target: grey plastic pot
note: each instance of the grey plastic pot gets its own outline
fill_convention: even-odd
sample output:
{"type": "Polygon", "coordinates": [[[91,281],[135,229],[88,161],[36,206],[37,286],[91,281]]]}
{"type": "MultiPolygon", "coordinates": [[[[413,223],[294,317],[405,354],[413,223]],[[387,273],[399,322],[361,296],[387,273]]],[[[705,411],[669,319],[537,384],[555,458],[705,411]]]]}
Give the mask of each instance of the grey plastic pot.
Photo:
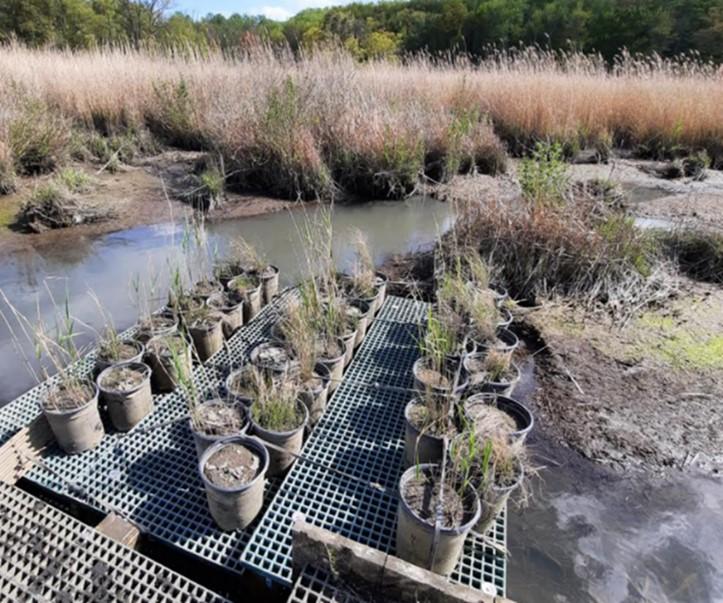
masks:
{"type": "Polygon", "coordinates": [[[524,471],[520,465],[518,478],[514,484],[504,487],[493,485],[485,490],[479,497],[481,510],[480,516],[474,527],[475,532],[484,535],[499,514],[511,495],[521,484],[524,477],[524,471]]]}
{"type": "Polygon", "coordinates": [[[516,334],[508,328],[501,328],[497,330],[497,340],[494,346],[497,351],[512,354],[519,346],[519,340],[516,334]]]}
{"type": "Polygon", "coordinates": [[[206,361],[223,347],[224,340],[223,321],[223,316],[220,312],[208,317],[207,321],[190,325],[188,330],[201,363],[206,361]]]}
{"type": "Polygon", "coordinates": [[[372,317],[371,304],[363,300],[350,300],[349,304],[358,309],[357,322],[357,327],[356,336],[354,344],[354,348],[358,348],[361,344],[365,337],[372,317]]]}
{"type": "Polygon", "coordinates": [[[279,285],[279,270],[276,266],[270,265],[257,275],[260,280],[262,289],[262,301],[264,305],[269,304],[278,293],[279,285]]]}
{"type": "Polygon", "coordinates": [[[357,329],[352,330],[343,335],[341,338],[344,344],[344,368],[346,368],[352,360],[354,352],[357,333],[357,329]]]}
{"type": "Polygon", "coordinates": [[[135,346],[137,353],[133,356],[128,358],[115,361],[102,358],[98,353],[97,353],[94,368],[94,374],[98,375],[109,367],[118,364],[130,362],[142,362],[145,352],[145,348],[144,344],[136,340],[131,340],[127,341],[124,341],[123,344],[135,346]]]}
{"type": "Polygon", "coordinates": [[[317,358],[317,362],[323,365],[328,369],[330,381],[328,391],[329,395],[333,393],[340,384],[344,372],[345,352],[345,346],[343,341],[339,338],[338,343],[340,347],[344,352],[335,358],[319,357],[317,358]]]}
{"type": "Polygon", "coordinates": [[[197,297],[204,302],[211,296],[215,294],[223,291],[223,285],[217,281],[211,281],[203,280],[205,281],[200,281],[195,284],[191,293],[195,297],[197,297]]]}
{"type": "MultiPolygon", "coordinates": [[[[412,368],[414,380],[414,386],[415,390],[422,393],[428,390],[435,396],[449,396],[452,392],[451,386],[443,386],[425,383],[421,376],[421,371],[431,362],[428,357],[422,356],[415,361],[412,368]]],[[[468,378],[465,370],[461,370],[460,375],[455,393],[460,393],[465,390],[468,385],[468,378]]]]}
{"type": "Polygon", "coordinates": [[[210,296],[207,301],[207,305],[222,314],[223,318],[223,333],[225,338],[228,339],[243,325],[244,319],[244,303],[240,296],[235,300],[230,297],[236,294],[229,292],[225,294],[222,292],[210,296]]]}
{"type": "Polygon", "coordinates": [[[422,433],[413,423],[410,418],[410,413],[415,406],[423,404],[419,400],[413,399],[406,405],[404,413],[405,419],[405,468],[415,464],[436,463],[442,460],[443,454],[444,438],[428,433],[422,433]]]}
{"type": "Polygon", "coordinates": [[[106,405],[111,422],[116,430],[124,432],[128,431],[153,411],[153,401],[151,389],[151,370],[149,366],[143,363],[135,361],[114,365],[105,369],[98,377],[97,383],[101,399],[106,405]],[[105,379],[113,370],[120,368],[129,368],[143,373],[143,382],[129,390],[121,391],[104,387],[103,383],[105,379]]]}
{"type": "Polygon", "coordinates": [[[305,429],[309,421],[309,414],[306,405],[299,401],[297,406],[302,410],[304,417],[303,422],[295,429],[284,432],[277,432],[266,429],[256,423],[252,415],[250,420],[253,434],[263,441],[284,449],[284,452],[272,448],[268,448],[269,464],[268,472],[269,476],[275,476],[284,473],[296,460],[295,454],[300,452],[303,444],[305,429]]]}
{"type": "Polygon", "coordinates": [[[205,450],[199,461],[198,469],[205,488],[210,513],[216,524],[223,530],[232,530],[243,529],[252,523],[263,507],[265,477],[269,464],[269,456],[265,447],[257,439],[248,437],[230,437],[215,443],[205,450]],[[207,478],[204,469],[210,458],[228,444],[240,444],[259,456],[261,463],[260,471],[251,481],[235,488],[225,488],[212,483],[207,478]]]}
{"type": "Polygon", "coordinates": [[[170,335],[178,331],[178,320],[174,317],[162,314],[155,314],[151,316],[151,324],[146,326],[139,324],[135,337],[133,338],[145,345],[153,338],[163,336],[170,335]],[[157,320],[158,323],[164,322],[164,324],[155,324],[157,320]]]}
{"type": "MultiPolygon", "coordinates": [[[[508,415],[514,420],[516,429],[508,435],[511,441],[524,441],[528,433],[532,430],[534,423],[534,416],[528,408],[518,401],[508,397],[491,393],[481,393],[470,396],[463,403],[463,410],[465,418],[474,426],[477,414],[474,409],[485,406],[493,406],[500,409],[508,415]]],[[[484,436],[490,434],[479,434],[484,436]]]]}
{"type": "Polygon", "coordinates": [[[274,378],[282,377],[289,374],[292,370],[293,363],[288,351],[284,347],[277,343],[270,341],[262,341],[253,347],[249,354],[249,362],[265,373],[268,377],[274,378]],[[280,360],[275,361],[268,358],[268,354],[273,350],[276,350],[280,360]]]}
{"type": "Polygon", "coordinates": [[[508,290],[504,287],[496,285],[490,285],[490,289],[493,293],[495,298],[496,306],[501,307],[508,298],[509,300],[509,295],[508,290]]]}
{"type": "MultiPolygon", "coordinates": [[[[198,457],[200,458],[209,447],[218,442],[230,438],[245,435],[249,428],[248,416],[245,405],[240,405],[243,409],[245,421],[242,427],[236,433],[220,435],[210,435],[197,430],[194,427],[192,419],[188,419],[188,426],[193,438],[198,457]]],[[[204,402],[204,404],[213,403],[225,403],[219,399],[212,399],[204,402]]]]}
{"type": "Polygon", "coordinates": [[[105,433],[101,419],[98,406],[99,391],[95,383],[89,383],[93,389],[93,395],[86,404],[79,408],[64,410],[54,410],[43,408],[43,413],[49,424],[56,440],[62,449],[69,454],[77,454],[94,448],[99,444],[105,433]]]}
{"type": "Polygon", "coordinates": [[[228,289],[237,291],[244,301],[243,309],[244,315],[244,323],[247,323],[260,312],[262,305],[262,285],[259,283],[256,287],[245,289],[237,289],[234,286],[234,282],[241,277],[245,278],[245,274],[239,277],[235,277],[228,282],[228,289]]]}
{"type": "Polygon", "coordinates": [[[469,486],[466,498],[473,506],[468,519],[463,525],[453,528],[441,527],[435,540],[435,525],[421,518],[409,505],[403,495],[407,483],[416,476],[418,471],[427,471],[438,472],[438,465],[424,464],[408,468],[401,476],[399,487],[399,499],[397,516],[396,549],[397,556],[404,560],[444,576],[451,574],[458,562],[462,552],[465,539],[474,525],[478,522],[480,514],[480,501],[469,486]]]}
{"type": "Polygon", "coordinates": [[[312,427],[317,423],[325,411],[327,405],[329,385],[329,369],[321,363],[317,363],[314,371],[321,380],[321,384],[312,389],[302,389],[299,393],[299,399],[306,405],[309,415],[309,423],[312,427]]]}
{"type": "MultiPolygon", "coordinates": [[[[158,336],[148,342],[146,358],[148,359],[148,363],[152,370],[151,383],[153,390],[157,392],[168,392],[173,391],[179,381],[175,365],[171,354],[157,349],[157,344],[161,343],[165,336],[158,336]]],[[[190,377],[192,370],[192,359],[190,346],[186,343],[185,347],[180,358],[185,374],[190,377]]],[[[177,337],[182,338],[178,334],[177,337]]]]}

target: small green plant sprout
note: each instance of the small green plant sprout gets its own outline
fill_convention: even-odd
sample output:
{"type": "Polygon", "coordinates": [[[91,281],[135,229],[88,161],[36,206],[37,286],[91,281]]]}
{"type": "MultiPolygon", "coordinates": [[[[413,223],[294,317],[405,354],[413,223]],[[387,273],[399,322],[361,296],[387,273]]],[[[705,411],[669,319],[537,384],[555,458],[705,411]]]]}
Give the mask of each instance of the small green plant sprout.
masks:
{"type": "Polygon", "coordinates": [[[89,191],[92,180],[85,172],[75,168],[69,167],[61,170],[57,175],[57,179],[66,189],[72,193],[81,193],[89,191]]]}
{"type": "Polygon", "coordinates": [[[88,294],[98,310],[101,317],[102,323],[99,342],[98,346],[97,355],[107,361],[118,361],[122,359],[122,354],[124,342],[116,330],[111,314],[104,307],[95,292],[91,291],[88,294]]]}
{"type": "Polygon", "coordinates": [[[376,288],[376,282],[375,267],[374,263],[366,235],[359,229],[355,229],[352,233],[352,241],[355,252],[355,257],[351,272],[351,285],[353,292],[361,298],[370,298],[374,296],[376,288]]]}
{"type": "Polygon", "coordinates": [[[524,197],[534,205],[543,206],[551,205],[558,206],[564,203],[569,186],[569,178],[567,165],[564,160],[563,146],[559,143],[538,142],[532,152],[532,156],[523,160],[520,167],[518,176],[524,197]]]}
{"type": "Polygon", "coordinates": [[[458,341],[454,332],[447,328],[445,324],[435,316],[431,308],[427,315],[426,328],[424,333],[420,340],[420,351],[422,355],[428,358],[431,364],[430,368],[442,374],[445,372],[448,357],[454,353],[458,348],[458,341]]]}
{"type": "Polygon", "coordinates": [[[304,415],[299,402],[299,385],[291,380],[276,381],[266,376],[257,371],[254,378],[255,386],[255,399],[251,409],[253,420],[264,429],[277,432],[290,431],[300,426],[304,419],[304,415]]]}

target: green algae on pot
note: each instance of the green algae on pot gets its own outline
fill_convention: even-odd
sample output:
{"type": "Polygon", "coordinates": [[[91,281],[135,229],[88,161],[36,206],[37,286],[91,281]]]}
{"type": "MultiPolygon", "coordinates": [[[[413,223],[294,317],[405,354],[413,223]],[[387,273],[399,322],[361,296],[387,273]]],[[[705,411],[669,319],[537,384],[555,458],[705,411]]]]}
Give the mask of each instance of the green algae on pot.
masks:
{"type": "Polygon", "coordinates": [[[110,366],[98,376],[97,383],[100,393],[101,400],[105,403],[113,426],[119,431],[127,432],[153,411],[153,401],[151,389],[151,370],[149,366],[140,362],[127,362],[110,366]]]}
{"type": "Polygon", "coordinates": [[[256,276],[249,274],[245,274],[233,278],[228,283],[227,288],[231,291],[238,293],[244,301],[244,322],[247,323],[259,313],[261,309],[262,297],[262,288],[260,280],[256,276]]]}
{"type": "Polygon", "coordinates": [[[217,442],[231,437],[245,434],[248,427],[248,418],[245,404],[237,401],[226,401],[219,398],[213,398],[191,406],[188,426],[193,436],[194,442],[199,458],[207,448],[217,442]]]}
{"type": "Polygon", "coordinates": [[[192,360],[190,344],[178,333],[172,333],[168,335],[156,336],[148,342],[147,347],[149,364],[152,369],[152,376],[151,383],[154,390],[158,392],[170,392],[181,382],[190,378],[192,371],[192,360]]]}
{"type": "Polygon", "coordinates": [[[262,509],[265,478],[269,465],[269,456],[265,447],[256,438],[242,437],[230,437],[215,443],[204,451],[199,461],[199,472],[205,488],[210,512],[217,525],[223,530],[227,531],[244,529],[250,525],[262,509]]]}
{"type": "Polygon", "coordinates": [[[404,560],[444,576],[451,574],[458,562],[467,536],[480,517],[480,503],[472,488],[451,470],[447,470],[446,477],[443,487],[439,465],[421,464],[407,469],[400,478],[396,538],[396,554],[404,560]],[[434,529],[438,520],[439,528],[434,529]],[[443,512],[438,515],[438,508],[443,512]]]}
{"type": "Polygon", "coordinates": [[[220,312],[223,316],[223,328],[224,338],[229,339],[243,324],[243,299],[236,291],[225,291],[210,296],[207,301],[208,306],[214,310],[220,312]]]}
{"type": "Polygon", "coordinates": [[[98,407],[99,390],[94,383],[65,376],[57,383],[51,386],[41,401],[43,412],[60,447],[68,454],[77,454],[97,447],[105,433],[98,407]]]}

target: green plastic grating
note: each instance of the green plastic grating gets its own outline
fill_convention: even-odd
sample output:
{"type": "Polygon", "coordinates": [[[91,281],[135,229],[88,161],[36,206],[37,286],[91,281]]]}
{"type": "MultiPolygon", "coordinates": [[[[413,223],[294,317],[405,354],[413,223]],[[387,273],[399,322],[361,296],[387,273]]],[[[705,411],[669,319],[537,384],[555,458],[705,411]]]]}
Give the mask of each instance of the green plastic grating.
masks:
{"type": "Polygon", "coordinates": [[[132,550],[13,486],[0,483],[0,599],[6,601],[33,601],[73,603],[123,601],[140,601],[158,603],[182,602],[223,603],[225,599],[176,573],[132,550]]]}
{"type": "MultiPolygon", "coordinates": [[[[243,531],[223,532],[216,527],[209,514],[204,490],[197,471],[197,454],[185,417],[188,408],[180,390],[154,398],[154,412],[127,434],[108,432],[97,449],[70,457],[55,447],[43,459],[44,467],[35,466],[25,477],[31,481],[101,510],[111,509],[138,525],[143,530],[190,553],[239,573],[244,570],[239,558],[251,534],[252,526],[243,531]]],[[[290,294],[283,294],[230,339],[228,347],[235,363],[241,360],[255,343],[266,335],[281,305],[287,302],[290,294]]],[[[228,352],[222,351],[203,366],[194,366],[193,379],[200,392],[218,391],[226,374],[219,357],[228,352]]],[[[267,483],[265,501],[271,501],[281,480],[272,479],[267,483]]]]}
{"type": "MultiPolygon", "coordinates": [[[[404,442],[404,408],[410,397],[409,391],[369,384],[386,384],[404,388],[412,385],[411,368],[418,355],[418,323],[422,321],[428,306],[420,302],[389,297],[320,422],[305,445],[304,453],[308,458],[354,476],[362,481],[350,480],[311,463],[297,462],[284,480],[276,497],[267,510],[243,554],[244,562],[267,577],[287,585],[291,584],[291,529],[293,513],[300,512],[311,523],[383,551],[393,553],[396,527],[397,500],[394,495],[402,469],[404,442]],[[367,483],[380,484],[386,491],[370,487],[367,483]]],[[[465,544],[464,554],[450,580],[480,590],[492,583],[501,596],[505,591],[505,558],[475,536],[470,536],[465,544]]],[[[505,516],[503,512],[487,535],[498,545],[505,546],[505,516]]]]}
{"type": "Polygon", "coordinates": [[[347,587],[343,587],[337,584],[335,580],[326,573],[314,567],[307,567],[300,574],[293,587],[287,603],[368,603],[368,599],[354,593],[347,587]]]}

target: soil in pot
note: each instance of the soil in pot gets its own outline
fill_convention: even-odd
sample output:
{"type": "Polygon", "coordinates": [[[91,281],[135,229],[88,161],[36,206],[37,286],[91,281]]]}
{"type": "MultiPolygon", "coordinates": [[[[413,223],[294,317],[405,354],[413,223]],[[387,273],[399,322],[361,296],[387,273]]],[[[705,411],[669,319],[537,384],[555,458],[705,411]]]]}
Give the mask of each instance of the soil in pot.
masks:
{"type": "Polygon", "coordinates": [[[469,428],[473,428],[474,432],[485,437],[497,439],[506,438],[511,442],[518,440],[523,441],[534,425],[534,418],[529,409],[519,402],[511,398],[491,393],[482,393],[471,396],[463,402],[464,420],[469,428]]]}
{"type": "Polygon", "coordinates": [[[223,347],[224,340],[223,325],[223,315],[219,312],[205,310],[193,318],[189,325],[189,331],[198,357],[201,362],[206,361],[223,347]]]}
{"type": "Polygon", "coordinates": [[[223,290],[223,287],[220,282],[213,280],[201,280],[194,285],[191,294],[195,297],[202,299],[205,302],[210,296],[223,290]]]}
{"type": "Polygon", "coordinates": [[[136,425],[153,410],[153,402],[150,382],[151,370],[147,365],[137,362],[130,362],[109,367],[98,377],[98,384],[103,402],[106,404],[112,424],[118,431],[128,431],[136,425]]]}
{"type": "Polygon", "coordinates": [[[268,376],[273,378],[286,375],[293,374],[295,365],[287,349],[282,346],[272,342],[267,341],[259,344],[252,349],[249,355],[249,359],[252,364],[264,372],[268,376]]]}
{"type": "Polygon", "coordinates": [[[140,362],[145,352],[145,347],[140,341],[121,341],[114,344],[101,343],[97,353],[94,371],[96,375],[112,365],[132,361],[140,362]]]}
{"type": "Polygon", "coordinates": [[[209,307],[219,312],[223,315],[223,332],[226,339],[230,338],[243,324],[243,299],[236,291],[225,291],[210,296],[207,302],[209,307]]]}
{"type": "Polygon", "coordinates": [[[263,505],[264,476],[268,465],[268,456],[263,446],[257,441],[242,437],[217,442],[205,452],[199,463],[199,467],[206,491],[210,512],[217,525],[224,530],[244,529],[257,517],[263,505]]]}
{"type": "Polygon", "coordinates": [[[283,396],[269,398],[266,402],[254,404],[251,408],[251,420],[254,434],[262,440],[275,446],[276,448],[268,447],[269,461],[268,476],[280,475],[285,472],[294,462],[303,445],[304,429],[308,421],[308,411],[305,405],[300,401],[294,402],[283,396]]]}
{"type": "Polygon", "coordinates": [[[189,345],[180,334],[176,333],[171,335],[156,337],[149,341],[147,346],[149,363],[152,369],[152,376],[151,383],[154,390],[158,392],[168,392],[173,390],[179,381],[178,369],[183,370],[183,377],[190,378],[192,371],[191,351],[189,345]]]}
{"type": "Polygon", "coordinates": [[[253,371],[247,367],[233,371],[227,376],[225,384],[227,393],[231,398],[240,402],[249,407],[253,403],[256,390],[254,382],[253,371]]]}
{"type": "Polygon", "coordinates": [[[143,319],[139,322],[135,338],[137,340],[144,344],[154,337],[168,335],[176,332],[178,324],[176,319],[172,316],[160,314],[156,314],[148,318],[143,319]]]}
{"type": "Polygon", "coordinates": [[[478,500],[470,488],[462,490],[454,473],[448,472],[440,502],[440,473],[438,465],[416,465],[407,469],[400,480],[400,500],[398,510],[397,537],[396,543],[397,555],[402,559],[443,575],[449,575],[454,569],[462,552],[465,538],[474,524],[478,520],[480,509],[478,500]],[[441,507],[439,531],[435,539],[435,527],[438,503],[441,507]]]}
{"type": "Polygon", "coordinates": [[[235,292],[240,295],[244,302],[243,310],[244,312],[244,322],[247,323],[260,312],[262,304],[262,296],[261,285],[258,279],[254,275],[245,274],[232,278],[227,285],[228,289],[235,292]]]}
{"type": "Polygon", "coordinates": [[[79,381],[60,383],[51,387],[42,403],[45,416],[58,443],[63,450],[70,454],[76,454],[96,447],[105,434],[98,407],[98,390],[95,384],[79,381]]]}
{"type": "Polygon", "coordinates": [[[329,371],[327,367],[321,364],[317,364],[312,377],[299,383],[299,399],[306,405],[309,415],[309,421],[312,426],[317,423],[325,411],[328,397],[329,375],[329,371]]]}
{"type": "Polygon", "coordinates": [[[199,458],[207,448],[218,441],[231,436],[244,434],[248,426],[247,413],[243,404],[236,402],[229,403],[219,399],[214,399],[199,404],[193,409],[190,421],[190,425],[199,458]]]}

